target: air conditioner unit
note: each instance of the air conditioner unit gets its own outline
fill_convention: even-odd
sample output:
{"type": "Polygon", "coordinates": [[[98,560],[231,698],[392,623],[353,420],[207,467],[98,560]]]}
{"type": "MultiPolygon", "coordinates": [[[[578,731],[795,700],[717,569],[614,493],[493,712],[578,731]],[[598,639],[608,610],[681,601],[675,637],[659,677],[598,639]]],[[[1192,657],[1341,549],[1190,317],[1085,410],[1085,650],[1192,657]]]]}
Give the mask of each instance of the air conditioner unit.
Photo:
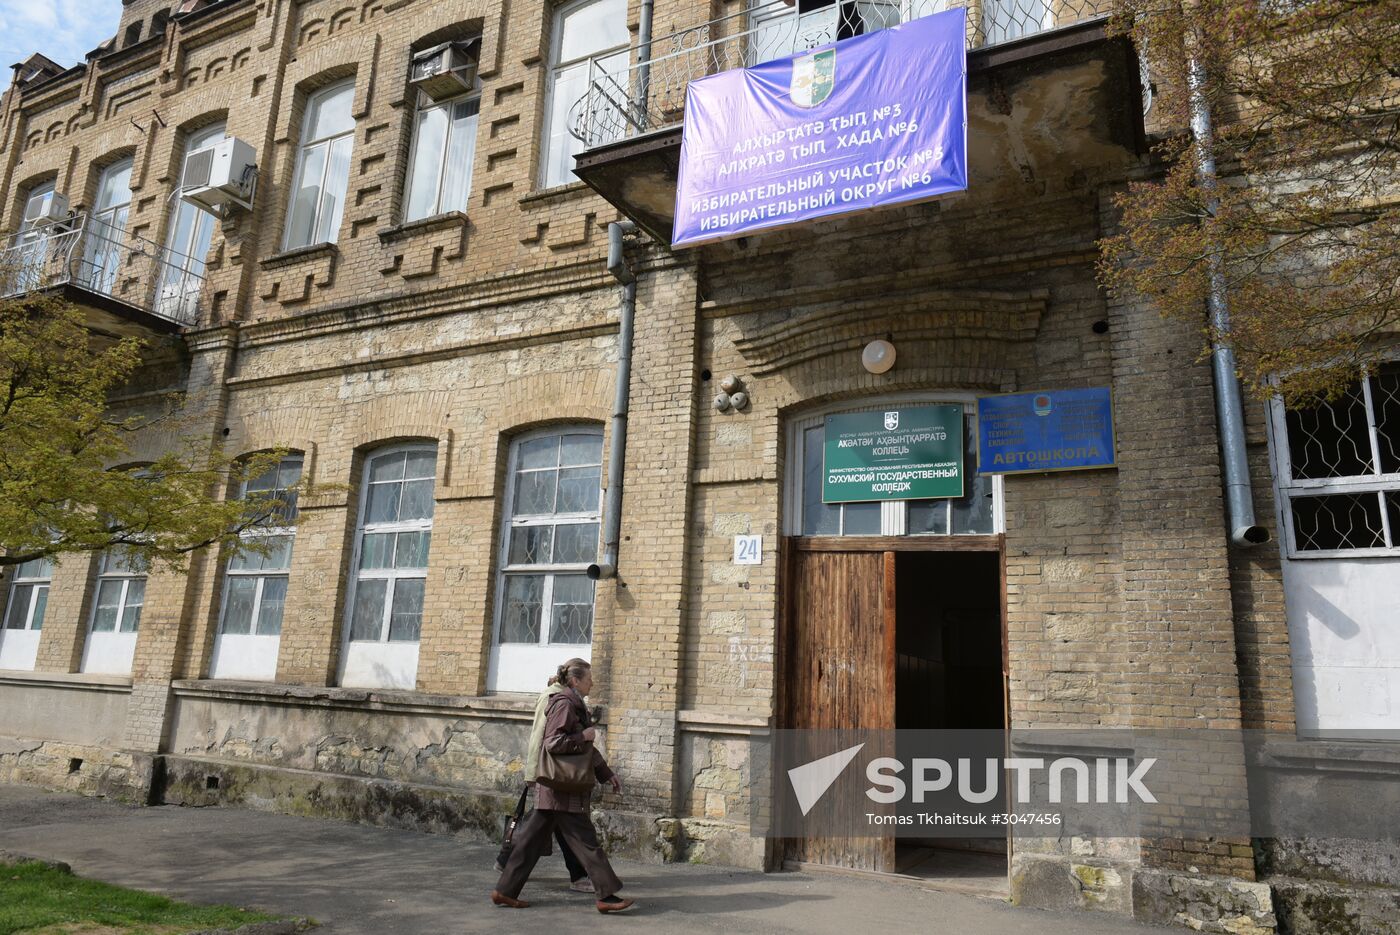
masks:
{"type": "Polygon", "coordinates": [[[181,199],[215,213],[223,206],[233,204],[250,209],[256,169],[255,152],[251,145],[235,138],[226,138],[210,146],[190,153],[186,157],[182,178],[181,199]]]}
{"type": "Polygon", "coordinates": [[[37,227],[48,223],[64,221],[69,218],[69,205],[66,196],[57,192],[52,192],[45,197],[31,200],[26,205],[22,226],[27,229],[37,227]]]}
{"type": "Polygon", "coordinates": [[[477,67],[476,54],[477,39],[469,43],[455,42],[445,43],[414,55],[411,65],[410,84],[419,88],[434,100],[444,100],[471,90],[475,83],[477,67]]]}

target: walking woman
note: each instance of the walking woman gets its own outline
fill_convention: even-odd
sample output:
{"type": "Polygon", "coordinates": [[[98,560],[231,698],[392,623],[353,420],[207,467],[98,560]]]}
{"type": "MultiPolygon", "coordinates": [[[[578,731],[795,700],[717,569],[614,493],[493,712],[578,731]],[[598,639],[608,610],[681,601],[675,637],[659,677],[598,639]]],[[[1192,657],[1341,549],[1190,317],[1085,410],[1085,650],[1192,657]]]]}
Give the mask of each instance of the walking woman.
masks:
{"type": "Polygon", "coordinates": [[[608,783],[614,792],[622,792],[622,784],[593,745],[595,735],[584,700],[593,687],[590,663],[575,657],[558,668],[558,682],[564,688],[548,699],[540,761],[535,765],[537,778],[535,807],[516,831],[515,844],[491,898],[496,905],[524,909],[530,904],[518,898],[535,865],[556,829],[584,866],[598,896],[595,906],[602,913],[620,912],[632,907],[634,901],[617,895],[622,886],[600,846],[589,815],[592,790],[564,791],[551,787],[546,758],[588,754],[594,780],[608,783]]]}
{"type": "MultiPolygon", "coordinates": [[[[519,802],[523,811],[525,797],[536,787],[536,775],[539,759],[539,754],[543,744],[547,706],[553,696],[564,690],[556,674],[550,677],[546,689],[537,699],[525,761],[524,778],[527,788],[519,802]]],[[[570,890],[575,893],[594,894],[594,887],[587,875],[587,871],[569,847],[557,826],[553,837],[558,843],[570,880],[570,890]]],[[[513,840],[506,840],[495,862],[495,872],[503,872],[513,846],[513,840]]],[[[545,849],[542,856],[549,855],[549,843],[547,838],[544,843],[545,849]]],[[[523,825],[523,813],[515,817],[523,825]]]]}

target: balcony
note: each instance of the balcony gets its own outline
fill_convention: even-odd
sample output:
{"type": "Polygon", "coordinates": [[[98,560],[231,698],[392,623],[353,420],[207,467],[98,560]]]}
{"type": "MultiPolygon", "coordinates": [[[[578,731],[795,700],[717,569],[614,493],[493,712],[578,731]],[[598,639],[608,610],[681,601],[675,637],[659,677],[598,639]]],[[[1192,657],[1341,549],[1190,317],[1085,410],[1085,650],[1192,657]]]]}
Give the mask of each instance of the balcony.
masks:
{"type": "MultiPolygon", "coordinates": [[[[619,69],[604,57],[589,62],[588,88],[570,111],[570,133],[577,142],[576,174],[661,242],[669,244],[686,88],[691,80],[731,69],[751,66],[861,34],[867,34],[958,5],[956,0],[842,0],[808,11],[804,0],[794,5],[775,0],[653,40],[651,58],[640,61],[634,49],[631,66],[619,69]]],[[[1067,59],[1083,62],[1086,47],[1097,47],[1090,55],[1106,62],[1102,77],[1133,97],[1133,127],[1114,126],[1110,133],[1119,144],[1137,151],[1141,135],[1141,94],[1137,62],[1127,41],[1106,39],[1107,0],[968,0],[969,118],[972,122],[978,77],[1012,68],[1011,81],[1023,81],[1027,63],[1037,62],[1046,74],[1067,59]]],[[[1100,114],[1108,121],[1123,115],[1100,114]]]]}
{"type": "Polygon", "coordinates": [[[69,219],[41,224],[8,237],[0,251],[0,295],[10,297],[40,292],[57,293],[87,311],[89,324],[95,331],[111,334],[171,333],[199,323],[204,263],[203,258],[191,258],[128,232],[110,222],[81,213],[69,219]]]}

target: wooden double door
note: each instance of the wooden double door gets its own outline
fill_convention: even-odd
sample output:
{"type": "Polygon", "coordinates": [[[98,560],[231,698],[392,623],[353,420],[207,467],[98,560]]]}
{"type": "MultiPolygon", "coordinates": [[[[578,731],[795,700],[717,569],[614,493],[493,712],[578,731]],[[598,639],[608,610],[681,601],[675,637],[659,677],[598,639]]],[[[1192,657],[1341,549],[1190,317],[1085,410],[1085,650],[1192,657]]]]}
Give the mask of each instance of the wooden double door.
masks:
{"type": "MultiPolygon", "coordinates": [[[[984,626],[994,629],[984,635],[998,644],[977,646],[984,684],[995,688],[997,698],[976,700],[980,709],[995,703],[996,710],[973,715],[975,723],[944,722],[942,727],[983,726],[1004,720],[1005,650],[1001,535],[916,539],[905,537],[790,537],[784,542],[779,678],[779,727],[794,730],[893,729],[931,726],[912,709],[901,716],[896,703],[908,664],[899,636],[900,623],[910,629],[931,625],[911,609],[928,586],[928,572],[936,563],[900,560],[910,552],[981,553],[976,562],[984,573],[966,587],[979,588],[984,626]]],[[[895,836],[809,837],[787,841],[786,860],[886,873],[895,870],[895,836]]],[[[841,781],[864,788],[864,777],[854,772],[841,781]]],[[[965,594],[948,602],[956,610],[966,604],[965,594]]],[[[964,561],[947,569],[954,575],[968,563],[964,561]]],[[[946,683],[957,691],[958,678],[948,678],[946,683]]]]}

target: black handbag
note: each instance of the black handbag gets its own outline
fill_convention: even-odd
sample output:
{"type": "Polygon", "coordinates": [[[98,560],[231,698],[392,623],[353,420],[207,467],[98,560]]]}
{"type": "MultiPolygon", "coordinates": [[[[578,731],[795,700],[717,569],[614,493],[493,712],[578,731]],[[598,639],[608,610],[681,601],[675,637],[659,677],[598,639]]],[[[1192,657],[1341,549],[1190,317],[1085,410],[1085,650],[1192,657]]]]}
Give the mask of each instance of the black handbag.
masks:
{"type": "Polygon", "coordinates": [[[525,807],[530,787],[526,786],[522,791],[516,807],[513,813],[504,818],[502,846],[496,862],[503,868],[509,858],[514,846],[513,838],[515,832],[525,813],[525,807]]]}

